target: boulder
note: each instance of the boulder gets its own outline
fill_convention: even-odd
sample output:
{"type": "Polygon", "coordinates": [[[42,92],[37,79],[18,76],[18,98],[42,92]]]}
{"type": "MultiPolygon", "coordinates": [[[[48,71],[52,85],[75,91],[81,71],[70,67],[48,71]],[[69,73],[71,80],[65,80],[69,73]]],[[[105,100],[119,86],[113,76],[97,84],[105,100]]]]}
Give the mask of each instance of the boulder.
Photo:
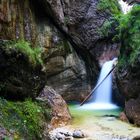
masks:
{"type": "Polygon", "coordinates": [[[139,71],[140,67],[139,63],[139,59],[137,59],[133,65],[129,65],[125,66],[124,64],[124,67],[118,70],[117,75],[117,81],[119,89],[122,94],[125,98],[125,113],[127,117],[130,122],[135,124],[139,126],[140,126],[140,95],[139,91],[140,83],[140,75],[139,71]]]}
{"type": "Polygon", "coordinates": [[[73,135],[74,138],[84,138],[85,136],[85,134],[80,130],[74,130],[73,135]]]}
{"type": "Polygon", "coordinates": [[[72,133],[71,131],[65,128],[61,127],[59,128],[57,128],[49,132],[49,136],[51,140],[73,140],[72,133]]]}
{"type": "Polygon", "coordinates": [[[0,78],[0,96],[11,100],[23,100],[26,98],[34,98],[38,96],[38,95],[45,85],[45,74],[42,70],[42,68],[41,64],[38,64],[33,66],[30,62],[27,55],[20,51],[15,49],[14,49],[13,45],[15,44],[10,44],[10,42],[0,40],[0,69],[1,73],[0,78]],[[5,45],[8,44],[8,46],[5,45]]]}
{"type": "Polygon", "coordinates": [[[128,118],[127,118],[125,113],[123,112],[121,112],[119,117],[121,121],[128,122],[129,122],[128,118]]]}
{"type": "Polygon", "coordinates": [[[126,100],[125,107],[125,111],[126,115],[131,123],[133,123],[138,126],[140,126],[140,96],[136,99],[131,99],[127,101],[126,100]]]}
{"type": "MultiPolygon", "coordinates": [[[[84,61],[74,52],[69,54],[64,58],[63,56],[56,56],[47,60],[45,67],[46,67],[47,79],[47,85],[52,86],[65,100],[70,101],[70,100],[81,101],[87,96],[91,89],[90,80],[89,78],[88,80],[88,75],[84,61]]],[[[92,76],[96,77],[95,76],[94,73],[92,76]]]]}
{"type": "Polygon", "coordinates": [[[71,119],[71,116],[68,108],[66,103],[61,96],[62,95],[60,95],[54,90],[50,87],[49,86],[45,86],[45,87],[37,98],[39,100],[47,102],[47,103],[50,107],[52,111],[52,118],[50,123],[51,127],[51,128],[55,128],[56,127],[65,125],[69,123],[71,119]]]}

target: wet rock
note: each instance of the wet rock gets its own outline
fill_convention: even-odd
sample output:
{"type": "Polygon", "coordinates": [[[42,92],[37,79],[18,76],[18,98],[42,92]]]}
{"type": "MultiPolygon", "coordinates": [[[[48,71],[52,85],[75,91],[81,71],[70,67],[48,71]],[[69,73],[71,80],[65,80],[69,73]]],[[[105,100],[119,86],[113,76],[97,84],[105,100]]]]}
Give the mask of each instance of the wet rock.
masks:
{"type": "Polygon", "coordinates": [[[114,117],[106,117],[105,119],[108,121],[115,121],[117,119],[114,117]]]}
{"type": "Polygon", "coordinates": [[[138,126],[140,126],[140,96],[136,99],[131,99],[128,101],[126,101],[125,106],[125,112],[127,116],[127,117],[131,123],[133,123],[138,126]]]}
{"type": "Polygon", "coordinates": [[[129,121],[125,113],[123,112],[121,112],[119,117],[121,121],[128,122],[129,122],[129,121]]]}
{"type": "Polygon", "coordinates": [[[132,139],[134,140],[140,140],[140,136],[137,136],[132,139]]]}
{"type": "Polygon", "coordinates": [[[43,101],[44,102],[46,101],[51,108],[52,110],[52,118],[50,123],[52,128],[55,128],[56,127],[65,125],[69,123],[71,119],[71,116],[68,108],[66,103],[61,96],[61,95],[58,94],[55,90],[48,86],[45,86],[45,87],[41,93],[38,97],[37,100],[43,101]]]}
{"type": "Polygon", "coordinates": [[[73,140],[72,133],[68,130],[64,128],[57,128],[49,132],[49,136],[51,140],[73,140]]]}
{"type": "Polygon", "coordinates": [[[85,136],[85,134],[80,130],[74,130],[73,135],[74,138],[84,138],[85,136]]]}
{"type": "Polygon", "coordinates": [[[117,71],[117,83],[120,91],[125,98],[125,113],[127,117],[130,122],[135,124],[139,126],[140,126],[140,94],[139,90],[140,84],[140,75],[139,71],[140,67],[138,60],[137,62],[138,58],[134,63],[133,65],[126,65],[126,66],[122,68],[117,71]]]}

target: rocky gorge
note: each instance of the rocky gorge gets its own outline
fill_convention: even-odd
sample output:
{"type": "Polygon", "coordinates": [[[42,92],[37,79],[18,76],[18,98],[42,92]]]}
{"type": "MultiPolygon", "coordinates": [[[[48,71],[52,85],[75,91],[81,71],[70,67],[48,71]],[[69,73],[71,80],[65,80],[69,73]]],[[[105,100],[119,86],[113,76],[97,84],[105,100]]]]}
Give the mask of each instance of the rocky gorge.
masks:
{"type": "Polygon", "coordinates": [[[139,86],[140,82],[139,73],[139,39],[140,33],[139,20],[140,9],[139,5],[135,5],[132,9],[132,11],[125,15],[122,12],[118,1],[114,0],[29,0],[0,0],[0,69],[1,73],[0,78],[0,106],[1,110],[0,125],[0,138],[23,139],[43,139],[49,140],[48,131],[53,129],[70,123],[72,118],[71,116],[66,102],[77,101],[82,101],[88,95],[95,85],[102,65],[107,61],[112,59],[115,57],[119,57],[117,67],[114,74],[113,88],[114,92],[113,98],[117,103],[122,105],[125,115],[130,122],[138,126],[140,125],[140,103],[139,86]],[[7,121],[12,117],[11,121],[7,121]]]}

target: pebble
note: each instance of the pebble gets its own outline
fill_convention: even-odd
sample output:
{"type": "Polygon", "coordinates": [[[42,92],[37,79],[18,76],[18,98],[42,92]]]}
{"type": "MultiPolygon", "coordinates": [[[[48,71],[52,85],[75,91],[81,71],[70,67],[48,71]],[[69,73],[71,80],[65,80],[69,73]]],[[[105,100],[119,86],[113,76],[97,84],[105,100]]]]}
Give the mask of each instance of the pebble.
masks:
{"type": "Polygon", "coordinates": [[[85,134],[80,130],[74,130],[73,135],[74,138],[84,138],[85,136],[85,134]]]}
{"type": "Polygon", "coordinates": [[[57,128],[55,129],[51,131],[50,130],[49,136],[51,140],[73,140],[73,138],[85,138],[85,134],[80,130],[74,130],[72,133],[71,131],[64,128],[57,128]]]}

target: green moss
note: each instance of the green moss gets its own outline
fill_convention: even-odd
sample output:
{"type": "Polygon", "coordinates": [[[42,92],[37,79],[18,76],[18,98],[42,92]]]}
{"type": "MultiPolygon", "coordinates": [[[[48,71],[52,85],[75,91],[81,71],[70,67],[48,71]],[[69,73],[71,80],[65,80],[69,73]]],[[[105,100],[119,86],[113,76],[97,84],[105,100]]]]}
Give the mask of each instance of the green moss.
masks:
{"type": "Polygon", "coordinates": [[[103,25],[99,30],[99,34],[103,36],[109,36],[109,34],[114,23],[114,21],[110,20],[106,20],[103,25]]]}
{"type": "MultiPolygon", "coordinates": [[[[31,100],[27,100],[23,102],[11,102],[0,98],[0,114],[1,112],[0,123],[1,125],[8,130],[13,130],[14,134],[19,135],[17,136],[22,137],[28,139],[41,139],[44,127],[43,121],[46,121],[46,115],[44,115],[46,111],[46,108],[44,108],[37,103],[38,102],[34,102],[31,100]]],[[[47,111],[49,112],[48,109],[47,111]]]]}
{"type": "Polygon", "coordinates": [[[104,11],[102,12],[107,12],[111,14],[120,14],[120,10],[121,12],[119,4],[117,0],[100,0],[97,6],[97,10],[104,11]]]}
{"type": "Polygon", "coordinates": [[[14,49],[22,53],[28,57],[30,63],[35,66],[35,65],[39,64],[43,65],[43,62],[41,58],[42,49],[40,47],[36,47],[32,48],[29,42],[27,42],[23,40],[21,40],[14,42],[15,41],[11,42],[13,41],[8,42],[5,46],[6,46],[7,52],[10,52],[11,49],[14,49]]]}

